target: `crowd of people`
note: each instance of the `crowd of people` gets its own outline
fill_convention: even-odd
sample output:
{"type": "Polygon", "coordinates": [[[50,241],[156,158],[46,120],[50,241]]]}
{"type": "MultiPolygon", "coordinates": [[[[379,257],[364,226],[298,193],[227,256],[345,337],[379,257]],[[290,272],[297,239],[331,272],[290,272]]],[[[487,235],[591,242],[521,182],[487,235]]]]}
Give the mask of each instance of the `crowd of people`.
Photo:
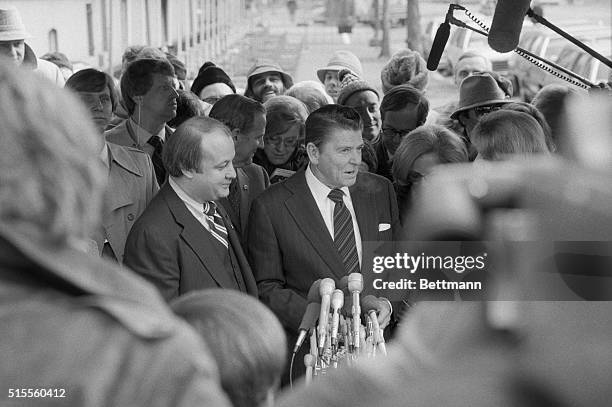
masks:
{"type": "MultiPolygon", "coordinates": [[[[29,36],[16,9],[0,10],[0,188],[0,349],[2,398],[26,388],[43,390],[40,402],[52,400],[47,390],[63,390],[66,401],[75,406],[148,405],[272,406],[277,392],[288,383],[289,362],[312,284],[327,277],[339,282],[350,273],[371,273],[366,242],[396,242],[405,238],[422,185],[441,167],[458,163],[506,161],[521,158],[553,159],[565,150],[567,101],[588,97],[560,84],[544,87],[531,103],[512,100],[512,83],[493,71],[488,58],[470,50],[460,57],[453,72],[457,91],[444,106],[432,106],[427,98],[428,72],[420,53],[407,49],[394,54],[381,71],[382,94],[364,79],[361,61],[349,51],[337,50],[309,81],[297,82],[274,61],[257,61],[248,73],[246,90],[237,89],[231,77],[213,61],[204,62],[193,81],[187,81],[185,65],[173,55],[143,45],[125,49],[120,79],[93,68],[73,72],[68,58],[58,52],[39,60],[25,42],[29,36]]],[[[280,405],[405,405],[411,398],[417,405],[445,405],[462,399],[461,405],[555,405],[556,388],[525,380],[526,376],[542,377],[535,367],[524,377],[507,366],[518,353],[509,339],[487,331],[478,322],[487,305],[418,304],[379,297],[372,300],[380,327],[396,340],[395,357],[368,364],[321,382],[319,390],[286,391],[280,405]],[[501,368],[476,370],[497,363],[501,368]]],[[[603,322],[591,339],[596,343],[609,324],[603,322]]],[[[580,315],[604,315],[603,307],[580,315]]],[[[300,376],[305,369],[299,362],[292,375],[300,376]]],[[[567,322],[556,309],[547,314],[567,322]]],[[[600,367],[612,372],[607,357],[600,367]]]]}

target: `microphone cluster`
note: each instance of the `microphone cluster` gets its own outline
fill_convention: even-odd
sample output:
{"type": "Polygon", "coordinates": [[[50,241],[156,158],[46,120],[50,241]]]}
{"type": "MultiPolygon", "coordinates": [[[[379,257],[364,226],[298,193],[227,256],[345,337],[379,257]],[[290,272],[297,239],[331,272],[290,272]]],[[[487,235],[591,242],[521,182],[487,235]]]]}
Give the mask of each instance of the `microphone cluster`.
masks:
{"type": "Polygon", "coordinates": [[[310,383],[314,377],[325,374],[329,368],[337,368],[342,364],[350,365],[362,355],[375,358],[377,351],[386,356],[386,351],[383,331],[379,326],[377,315],[378,301],[375,297],[370,295],[360,298],[363,287],[363,279],[361,273],[353,273],[341,279],[337,288],[334,280],[330,278],[315,281],[309,291],[307,308],[299,328],[299,334],[293,351],[294,355],[303,344],[307,336],[310,340],[310,351],[304,358],[304,363],[306,367],[306,383],[310,383]],[[364,325],[362,325],[362,308],[366,311],[363,317],[364,325]]]}

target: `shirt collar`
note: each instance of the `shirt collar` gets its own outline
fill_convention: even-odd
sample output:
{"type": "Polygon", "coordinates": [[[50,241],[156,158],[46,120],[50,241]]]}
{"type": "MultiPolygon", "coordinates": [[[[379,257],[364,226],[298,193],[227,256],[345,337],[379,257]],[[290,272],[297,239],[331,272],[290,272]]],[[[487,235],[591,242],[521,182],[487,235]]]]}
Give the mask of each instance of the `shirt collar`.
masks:
{"type": "Polygon", "coordinates": [[[105,166],[107,167],[105,168],[110,168],[110,162],[109,151],[107,143],[104,143],[103,149],[102,150],[100,154],[100,158],[105,166]]]}
{"type": "Polygon", "coordinates": [[[194,210],[199,213],[203,213],[204,207],[203,203],[199,203],[188,195],[178,184],[175,180],[173,176],[168,177],[169,183],[172,188],[180,199],[190,208],[194,210]]]}
{"type": "MultiPolygon", "coordinates": [[[[325,200],[328,196],[332,189],[327,186],[320,181],[314,174],[311,169],[311,164],[309,164],[306,169],[305,172],[306,181],[312,193],[316,200],[321,201],[325,200]]],[[[347,186],[338,189],[342,190],[347,197],[350,196],[348,187],[347,186]]]]}
{"type": "Polygon", "coordinates": [[[156,135],[163,141],[165,141],[165,126],[162,126],[161,130],[155,135],[150,133],[145,129],[138,125],[138,123],[130,116],[130,124],[136,133],[137,138],[139,143],[141,139],[145,143],[152,137],[156,135]]]}

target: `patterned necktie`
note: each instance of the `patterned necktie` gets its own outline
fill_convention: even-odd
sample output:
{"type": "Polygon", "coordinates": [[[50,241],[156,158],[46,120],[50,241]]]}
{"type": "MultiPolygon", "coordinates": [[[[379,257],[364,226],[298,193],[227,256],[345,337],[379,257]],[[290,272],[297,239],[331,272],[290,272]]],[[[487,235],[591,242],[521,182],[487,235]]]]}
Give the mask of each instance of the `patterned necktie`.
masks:
{"type": "Polygon", "coordinates": [[[228,233],[223,221],[220,215],[217,210],[215,202],[210,201],[205,203],[204,204],[204,214],[205,214],[209,224],[211,234],[224,246],[228,249],[228,233]]]}
{"type": "Polygon", "coordinates": [[[343,200],[344,192],[339,189],[333,189],[327,196],[335,203],[334,214],[334,243],[339,253],[345,267],[346,275],[355,272],[360,272],[358,255],[354,235],[352,218],[348,209],[344,204],[343,200]]]}
{"type": "Polygon", "coordinates": [[[163,164],[162,155],[163,146],[164,142],[159,136],[153,135],[155,136],[150,137],[147,143],[154,147],[154,151],[152,157],[152,161],[158,183],[160,186],[165,182],[166,172],[165,168],[163,164]]]}

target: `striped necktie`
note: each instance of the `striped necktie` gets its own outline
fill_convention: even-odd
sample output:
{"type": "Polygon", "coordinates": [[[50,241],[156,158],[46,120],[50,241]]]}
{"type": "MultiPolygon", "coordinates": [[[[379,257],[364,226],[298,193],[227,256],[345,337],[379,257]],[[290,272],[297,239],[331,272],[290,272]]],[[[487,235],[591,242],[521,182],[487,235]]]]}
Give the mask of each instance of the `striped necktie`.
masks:
{"type": "Polygon", "coordinates": [[[224,246],[228,249],[228,233],[223,221],[223,220],[217,210],[215,202],[211,201],[204,203],[204,213],[208,221],[210,228],[209,228],[212,235],[224,246]]]}
{"type": "Polygon", "coordinates": [[[348,209],[344,204],[343,200],[344,192],[339,189],[332,189],[327,196],[335,203],[334,214],[334,243],[339,253],[344,265],[346,274],[356,272],[360,272],[359,261],[354,234],[352,217],[348,209]]]}

